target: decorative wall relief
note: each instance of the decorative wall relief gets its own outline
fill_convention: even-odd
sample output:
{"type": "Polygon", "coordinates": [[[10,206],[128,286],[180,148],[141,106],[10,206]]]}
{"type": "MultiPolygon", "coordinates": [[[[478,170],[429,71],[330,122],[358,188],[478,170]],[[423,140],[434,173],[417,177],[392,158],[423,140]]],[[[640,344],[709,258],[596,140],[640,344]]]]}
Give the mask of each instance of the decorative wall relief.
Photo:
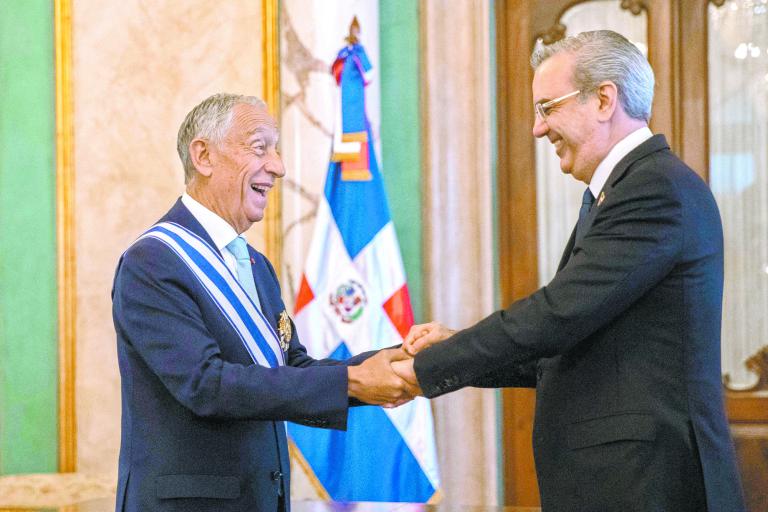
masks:
{"type": "Polygon", "coordinates": [[[371,0],[337,0],[330,2],[316,2],[309,0],[287,0],[281,3],[280,15],[281,49],[281,152],[287,173],[283,180],[283,261],[282,276],[283,296],[288,308],[292,311],[306,254],[310,241],[319,198],[323,187],[331,150],[337,94],[335,81],[331,73],[331,65],[349,30],[350,22],[357,15],[361,29],[360,38],[371,58],[374,70],[372,82],[366,88],[367,111],[379,155],[380,91],[377,70],[379,48],[378,21],[378,2],[371,0]]]}

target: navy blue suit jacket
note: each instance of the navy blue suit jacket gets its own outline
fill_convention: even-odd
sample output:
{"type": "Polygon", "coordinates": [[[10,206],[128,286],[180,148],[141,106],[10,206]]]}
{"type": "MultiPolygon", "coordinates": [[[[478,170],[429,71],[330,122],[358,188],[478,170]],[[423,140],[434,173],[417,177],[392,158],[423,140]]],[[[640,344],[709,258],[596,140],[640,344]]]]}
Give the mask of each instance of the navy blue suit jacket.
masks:
{"type": "Polygon", "coordinates": [[[744,506],[722,398],[720,352],[723,275],[723,235],[718,209],[708,186],[671,152],[663,136],[656,135],[633,150],[616,165],[587,219],[583,238],[571,237],[554,280],[535,293],[416,356],[415,371],[426,396],[432,397],[466,386],[536,386],[537,392],[533,443],[543,511],[610,511],[741,512],[744,506]]]}
{"type": "MultiPolygon", "coordinates": [[[[348,405],[346,366],[332,360],[317,361],[308,356],[293,330],[285,366],[271,369],[254,364],[239,338],[185,264],[170,249],[156,239],[145,238],[131,246],[118,263],[113,288],[113,308],[122,390],[122,428],[116,511],[277,511],[279,500],[289,501],[289,463],[285,420],[326,428],[346,429],[348,405]]],[[[277,332],[279,315],[285,310],[275,272],[266,258],[249,246],[255,282],[264,315],[277,332]]],[[[179,200],[160,221],[174,222],[189,229],[214,246],[208,234],[179,200]]],[[[358,362],[370,354],[362,354],[346,364],[358,362]]]]}

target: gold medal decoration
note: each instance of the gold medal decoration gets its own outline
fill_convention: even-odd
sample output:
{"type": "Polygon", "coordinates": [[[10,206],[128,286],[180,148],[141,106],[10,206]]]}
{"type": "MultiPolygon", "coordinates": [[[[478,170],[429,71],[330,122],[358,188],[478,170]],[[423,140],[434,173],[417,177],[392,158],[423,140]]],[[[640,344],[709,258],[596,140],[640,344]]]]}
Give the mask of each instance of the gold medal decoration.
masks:
{"type": "Polygon", "coordinates": [[[292,335],[292,331],[291,322],[289,317],[285,309],[280,315],[278,326],[279,341],[281,349],[285,352],[287,352],[289,348],[290,342],[292,335]]]}

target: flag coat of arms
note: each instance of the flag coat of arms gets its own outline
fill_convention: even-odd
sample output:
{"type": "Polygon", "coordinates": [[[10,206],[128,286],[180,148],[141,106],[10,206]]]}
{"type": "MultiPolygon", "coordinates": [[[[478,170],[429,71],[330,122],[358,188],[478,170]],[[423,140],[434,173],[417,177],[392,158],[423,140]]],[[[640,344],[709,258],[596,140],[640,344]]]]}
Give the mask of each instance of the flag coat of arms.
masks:
{"type": "MultiPolygon", "coordinates": [[[[351,43],[340,51],[331,69],[340,93],[331,159],[294,311],[294,319],[300,338],[313,356],[343,359],[362,352],[400,344],[413,323],[413,316],[400,252],[374,150],[370,126],[366,116],[364,89],[371,66],[361,44],[351,43]]],[[[427,399],[419,398],[394,410],[368,406],[350,408],[346,433],[289,424],[289,433],[303,461],[330,498],[337,501],[427,502],[436,495],[439,483],[431,410],[427,399]]]]}

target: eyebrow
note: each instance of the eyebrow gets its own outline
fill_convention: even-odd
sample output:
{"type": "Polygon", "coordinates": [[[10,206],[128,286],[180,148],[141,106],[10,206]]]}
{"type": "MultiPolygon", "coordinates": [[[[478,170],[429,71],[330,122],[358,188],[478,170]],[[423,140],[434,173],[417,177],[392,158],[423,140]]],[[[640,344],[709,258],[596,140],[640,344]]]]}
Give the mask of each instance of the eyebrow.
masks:
{"type": "Polygon", "coordinates": [[[274,134],[272,129],[266,129],[262,127],[258,127],[251,130],[246,133],[246,138],[251,144],[253,141],[253,139],[259,136],[263,137],[267,143],[272,143],[276,145],[279,138],[279,134],[277,134],[275,129],[274,134]]]}
{"type": "Polygon", "coordinates": [[[256,134],[263,134],[267,132],[268,130],[261,126],[257,126],[257,127],[247,131],[246,134],[249,138],[256,134]]]}

